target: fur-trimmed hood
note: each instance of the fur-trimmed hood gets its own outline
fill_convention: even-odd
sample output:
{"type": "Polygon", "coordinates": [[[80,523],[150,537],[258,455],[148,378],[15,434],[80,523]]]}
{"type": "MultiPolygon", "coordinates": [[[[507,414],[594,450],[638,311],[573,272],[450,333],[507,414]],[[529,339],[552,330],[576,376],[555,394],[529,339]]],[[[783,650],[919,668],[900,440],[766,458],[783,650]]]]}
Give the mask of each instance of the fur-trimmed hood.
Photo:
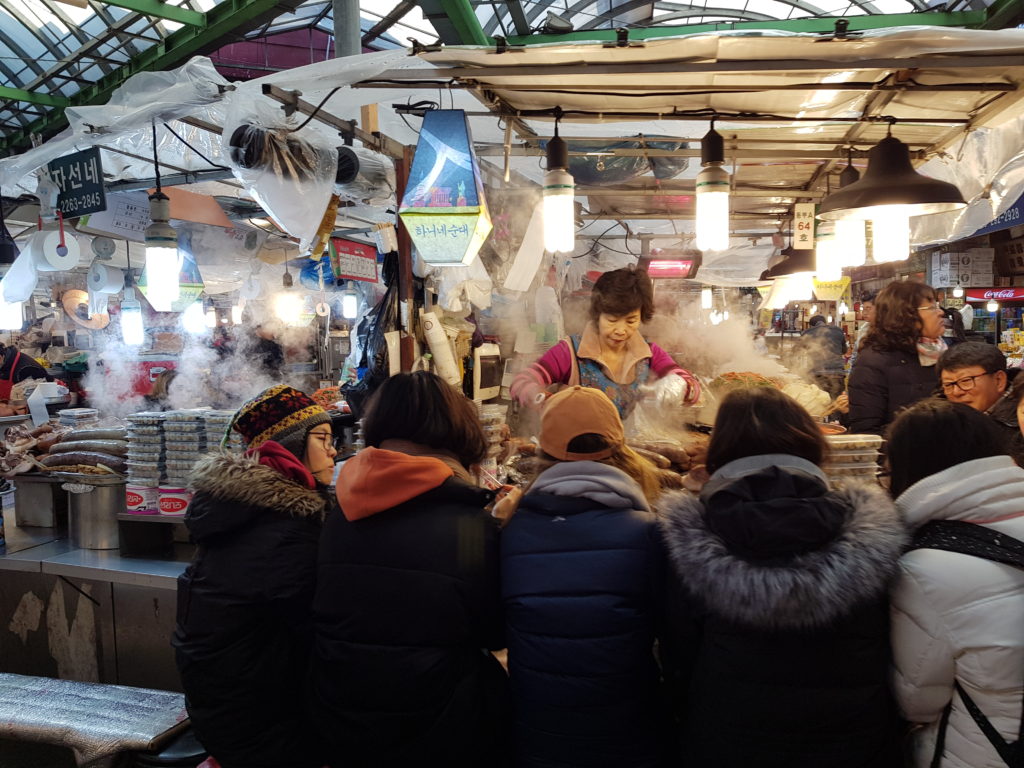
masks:
{"type": "Polygon", "coordinates": [[[854,482],[832,491],[825,482],[803,468],[767,465],[716,484],[715,493],[698,498],[682,491],[664,497],[659,506],[663,513],[660,523],[674,568],[685,588],[711,611],[730,621],[763,629],[805,629],[826,625],[848,613],[853,605],[876,598],[885,592],[896,572],[898,559],[906,541],[906,530],[891,500],[878,485],[854,482]],[[753,557],[742,548],[756,546],[757,536],[761,534],[776,545],[770,557],[753,557]],[[819,536],[834,519],[834,528],[827,538],[809,547],[799,528],[805,523],[819,536]],[[790,555],[782,553],[786,535],[800,542],[790,555]],[[726,501],[717,495],[723,492],[730,498],[726,501]],[[734,528],[742,529],[733,537],[734,528]]]}
{"type": "Polygon", "coordinates": [[[189,486],[196,496],[187,514],[189,531],[197,539],[224,532],[249,523],[253,515],[269,509],[284,515],[300,518],[323,518],[327,510],[328,496],[320,491],[307,488],[267,466],[260,464],[257,457],[215,451],[196,463],[190,475],[189,486]]]}

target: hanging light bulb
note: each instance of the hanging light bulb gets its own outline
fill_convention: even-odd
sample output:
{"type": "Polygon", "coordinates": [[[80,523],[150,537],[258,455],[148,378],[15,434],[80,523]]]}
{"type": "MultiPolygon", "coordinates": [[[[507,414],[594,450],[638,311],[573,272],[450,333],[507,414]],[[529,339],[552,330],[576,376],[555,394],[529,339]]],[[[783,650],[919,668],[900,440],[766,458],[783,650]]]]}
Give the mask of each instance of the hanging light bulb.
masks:
{"type": "Polygon", "coordinates": [[[123,298],[120,304],[120,320],[122,340],[127,346],[138,346],[143,344],[145,336],[144,330],[141,304],[136,298],[134,289],[131,284],[131,273],[129,268],[128,276],[123,298]]]}
{"type": "Polygon", "coordinates": [[[839,244],[836,236],[834,222],[822,222],[816,229],[815,251],[816,255],[816,265],[815,272],[818,279],[822,281],[830,281],[842,279],[842,269],[839,251],[839,244]]]}
{"type": "Polygon", "coordinates": [[[964,294],[964,290],[959,283],[952,289],[952,295],[956,298],[962,298],[964,294]]]}
{"type": "Polygon", "coordinates": [[[13,302],[9,303],[0,299],[0,329],[5,330],[15,330],[19,331],[23,328],[24,322],[23,307],[24,309],[24,302],[13,302]]]}
{"type": "Polygon", "coordinates": [[[218,320],[216,309],[212,306],[206,310],[205,317],[205,323],[207,328],[212,329],[216,329],[218,320]]]}
{"type": "Polygon", "coordinates": [[[244,306],[240,303],[232,306],[231,313],[231,320],[233,324],[238,325],[242,324],[244,306]]]}
{"type": "Polygon", "coordinates": [[[871,219],[872,232],[873,254],[874,262],[879,263],[901,261],[909,258],[910,244],[910,238],[909,217],[897,210],[880,212],[880,218],[871,219]]]}
{"type": "Polygon", "coordinates": [[[712,309],[713,305],[713,293],[712,288],[708,287],[701,288],[701,309],[712,309]]]}
{"type": "Polygon", "coordinates": [[[298,325],[303,309],[303,298],[299,293],[292,291],[281,291],[275,295],[273,302],[275,315],[285,324],[291,326],[298,325]]]}
{"type": "Polygon", "coordinates": [[[999,310],[1000,306],[998,302],[994,300],[990,300],[990,301],[986,303],[986,310],[989,312],[996,312],[999,310]]]}
{"type": "Polygon", "coordinates": [[[812,316],[818,314],[818,306],[817,304],[813,304],[810,309],[810,313],[812,316]]]}
{"type": "Polygon", "coordinates": [[[785,277],[788,301],[809,301],[813,299],[814,281],[814,274],[811,272],[801,272],[791,274],[785,277]]]}
{"type": "Polygon", "coordinates": [[[145,268],[146,280],[146,297],[155,311],[171,311],[173,302],[180,297],[179,275],[181,265],[177,233],[170,225],[170,200],[161,190],[160,167],[157,157],[157,146],[156,129],[154,120],[152,132],[156,189],[149,199],[151,224],[144,231],[146,250],[145,268]]]}
{"type": "Polygon", "coordinates": [[[201,301],[195,301],[186,308],[182,314],[180,320],[183,330],[188,333],[194,335],[201,335],[207,332],[207,324],[204,309],[201,301]]]}
{"type": "Polygon", "coordinates": [[[569,164],[568,147],[566,143],[558,134],[558,115],[556,115],[554,137],[547,143],[547,169],[543,182],[543,212],[544,246],[546,251],[566,253],[574,251],[575,225],[575,215],[574,204],[575,198],[574,179],[568,171],[569,164]]]}
{"type": "Polygon", "coordinates": [[[719,251],[727,249],[729,244],[729,201],[730,179],[728,172],[721,168],[725,161],[723,137],[714,129],[714,121],[712,121],[711,128],[701,141],[702,170],[696,176],[696,247],[701,250],[719,251]]]}
{"type": "Polygon", "coordinates": [[[840,317],[843,317],[849,313],[849,307],[844,301],[839,303],[838,312],[840,317]]]}
{"type": "Polygon", "coordinates": [[[346,319],[353,319],[357,317],[358,313],[358,296],[353,287],[351,281],[348,281],[346,289],[342,295],[342,317],[346,319]]]}

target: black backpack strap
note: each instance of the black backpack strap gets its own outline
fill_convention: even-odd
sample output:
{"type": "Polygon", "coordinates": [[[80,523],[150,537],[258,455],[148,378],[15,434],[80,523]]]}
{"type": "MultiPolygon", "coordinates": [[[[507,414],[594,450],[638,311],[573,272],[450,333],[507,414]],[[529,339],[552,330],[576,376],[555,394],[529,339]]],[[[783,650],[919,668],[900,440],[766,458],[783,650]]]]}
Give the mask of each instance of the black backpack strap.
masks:
{"type": "MultiPolygon", "coordinates": [[[[1005,564],[1024,569],[1024,542],[981,525],[959,521],[932,521],[921,527],[915,534],[910,549],[927,548],[960,553],[1005,564]]],[[[957,680],[954,685],[968,712],[1003,761],[1011,768],[1024,768],[1024,710],[1019,724],[1017,741],[1007,743],[957,680]]],[[[952,705],[952,700],[944,710],[939,726],[931,768],[940,768],[949,716],[952,705]]]]}
{"type": "Polygon", "coordinates": [[[978,524],[951,520],[928,522],[916,531],[910,549],[929,548],[965,554],[1005,564],[1024,569],[1024,543],[1013,537],[978,524]]]}
{"type": "MultiPolygon", "coordinates": [[[[930,768],[940,768],[945,745],[945,738],[952,706],[952,699],[946,706],[941,717],[937,733],[934,753],[931,763],[930,768]]],[[[1021,721],[1024,722],[1024,717],[1021,721]]]]}

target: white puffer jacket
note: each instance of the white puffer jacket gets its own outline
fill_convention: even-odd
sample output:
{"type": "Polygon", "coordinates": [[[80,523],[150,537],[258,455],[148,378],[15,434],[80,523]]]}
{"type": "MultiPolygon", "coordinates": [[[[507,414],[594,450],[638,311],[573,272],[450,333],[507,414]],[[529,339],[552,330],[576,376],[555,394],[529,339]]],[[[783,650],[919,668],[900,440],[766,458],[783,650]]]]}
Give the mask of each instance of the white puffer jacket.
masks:
{"type": "MultiPolygon", "coordinates": [[[[892,598],[892,641],[895,669],[895,692],[904,714],[909,721],[922,724],[915,747],[915,767],[926,768],[931,764],[940,717],[952,697],[953,703],[945,738],[943,768],[1006,768],[1003,762],[953,691],[957,679],[1004,739],[1015,742],[1022,713],[1022,683],[1024,679],[1024,570],[964,554],[930,549],[911,550],[900,559],[901,574],[892,598]]],[[[913,528],[933,520],[958,520],[980,524],[1024,541],[1024,471],[1006,455],[966,462],[921,480],[902,494],[895,502],[913,528]]]]}

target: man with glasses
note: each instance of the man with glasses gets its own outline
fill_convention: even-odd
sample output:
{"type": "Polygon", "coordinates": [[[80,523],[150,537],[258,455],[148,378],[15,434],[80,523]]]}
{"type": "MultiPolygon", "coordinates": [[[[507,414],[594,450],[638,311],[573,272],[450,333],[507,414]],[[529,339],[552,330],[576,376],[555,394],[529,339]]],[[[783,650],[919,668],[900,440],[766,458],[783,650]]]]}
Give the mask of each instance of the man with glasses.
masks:
{"type": "Polygon", "coordinates": [[[998,425],[1006,430],[1006,436],[1014,442],[1012,454],[1016,457],[1024,452],[1017,420],[1017,400],[1011,380],[1011,373],[1016,376],[1017,371],[1006,371],[1006,357],[995,345],[982,342],[963,342],[952,347],[942,355],[937,365],[944,396],[950,401],[967,405],[990,416],[998,425]]]}

